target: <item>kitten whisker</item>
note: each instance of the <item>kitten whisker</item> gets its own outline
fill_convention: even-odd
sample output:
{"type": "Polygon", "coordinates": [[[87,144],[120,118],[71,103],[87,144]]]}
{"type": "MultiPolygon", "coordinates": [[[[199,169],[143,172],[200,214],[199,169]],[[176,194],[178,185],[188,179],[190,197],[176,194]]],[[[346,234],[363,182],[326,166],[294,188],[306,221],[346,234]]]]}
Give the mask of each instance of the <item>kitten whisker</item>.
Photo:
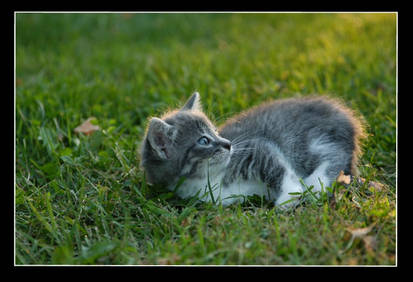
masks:
{"type": "Polygon", "coordinates": [[[247,134],[249,133],[244,133],[238,136],[232,140],[230,141],[234,143],[235,143],[239,140],[249,135],[247,134]]]}
{"type": "Polygon", "coordinates": [[[233,149],[233,152],[239,152],[249,150],[254,150],[257,148],[252,147],[250,148],[239,148],[233,149]]]}
{"type": "Polygon", "coordinates": [[[247,142],[251,142],[251,140],[241,140],[234,142],[233,140],[232,144],[237,144],[235,145],[242,144],[247,142]]]}
{"type": "Polygon", "coordinates": [[[241,140],[238,142],[233,140],[232,143],[232,145],[236,146],[237,145],[246,143],[250,143],[254,142],[256,138],[252,138],[245,140],[241,140]]]}
{"type": "Polygon", "coordinates": [[[232,148],[235,150],[241,150],[253,148],[257,148],[258,147],[252,146],[244,147],[240,146],[232,145],[232,148]]]}

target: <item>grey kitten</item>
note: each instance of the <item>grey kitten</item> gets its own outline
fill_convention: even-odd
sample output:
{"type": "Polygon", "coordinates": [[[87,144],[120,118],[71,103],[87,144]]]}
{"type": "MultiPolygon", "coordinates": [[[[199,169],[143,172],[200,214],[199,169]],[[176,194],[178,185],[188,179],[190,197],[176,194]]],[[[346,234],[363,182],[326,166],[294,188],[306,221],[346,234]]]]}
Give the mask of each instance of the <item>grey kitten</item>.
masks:
{"type": "Polygon", "coordinates": [[[160,118],[155,117],[150,120],[141,149],[141,165],[146,173],[148,183],[165,185],[171,190],[177,189],[176,193],[183,198],[197,196],[203,201],[216,201],[226,205],[243,200],[246,196],[255,194],[266,197],[277,205],[285,204],[284,208],[294,206],[298,203],[298,195],[311,186],[315,192],[331,185],[342,170],[345,174],[358,175],[356,166],[360,149],[360,139],[364,136],[363,123],[351,110],[335,99],[325,97],[295,98],[269,102],[241,113],[230,119],[217,130],[201,109],[199,93],[194,93],[181,109],[166,113],[160,118]]]}

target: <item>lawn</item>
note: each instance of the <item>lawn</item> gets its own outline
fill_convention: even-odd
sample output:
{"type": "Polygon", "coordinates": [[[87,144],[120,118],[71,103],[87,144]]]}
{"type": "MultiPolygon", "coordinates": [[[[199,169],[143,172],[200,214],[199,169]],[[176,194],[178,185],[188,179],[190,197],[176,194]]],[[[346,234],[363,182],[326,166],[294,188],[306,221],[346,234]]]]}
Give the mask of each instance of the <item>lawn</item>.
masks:
{"type": "Polygon", "coordinates": [[[15,265],[85,264],[178,265],[396,265],[396,15],[392,13],[370,14],[235,14],[35,14],[17,13],[16,17],[15,170],[15,265]],[[166,110],[180,106],[195,89],[200,92],[205,112],[219,125],[232,115],[269,99],[327,94],[341,99],[364,117],[368,126],[368,137],[364,143],[360,167],[361,177],[386,184],[382,189],[354,183],[347,187],[335,183],[334,198],[313,199],[309,194],[295,210],[284,211],[257,197],[249,197],[246,203],[226,207],[180,199],[161,187],[148,187],[139,166],[138,149],[149,117],[159,115],[166,110]],[[90,117],[94,117],[99,130],[90,135],[74,133],[74,129],[90,117]]]}

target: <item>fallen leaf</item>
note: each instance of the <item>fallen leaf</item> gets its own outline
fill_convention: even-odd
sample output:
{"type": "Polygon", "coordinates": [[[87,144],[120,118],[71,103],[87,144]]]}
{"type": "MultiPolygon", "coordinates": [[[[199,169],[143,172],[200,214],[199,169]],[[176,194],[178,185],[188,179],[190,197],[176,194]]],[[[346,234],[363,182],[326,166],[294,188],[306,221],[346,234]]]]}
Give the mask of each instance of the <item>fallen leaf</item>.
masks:
{"type": "Polygon", "coordinates": [[[374,226],[374,224],[368,227],[362,228],[351,229],[353,228],[347,228],[347,232],[348,230],[352,235],[354,237],[362,238],[368,234],[372,229],[374,226]]]}
{"type": "Polygon", "coordinates": [[[377,245],[377,240],[375,236],[368,235],[370,236],[368,236],[363,237],[363,239],[364,245],[367,251],[373,252],[375,249],[377,245]]]}
{"type": "Polygon", "coordinates": [[[343,171],[340,171],[340,173],[336,180],[339,183],[350,184],[351,180],[351,179],[350,175],[345,175],[343,171]]]}
{"type": "Polygon", "coordinates": [[[82,133],[86,135],[89,135],[96,131],[100,129],[100,127],[91,123],[91,121],[97,119],[93,117],[91,117],[89,118],[79,126],[74,129],[74,132],[77,133],[82,133]]]}
{"type": "MultiPolygon", "coordinates": [[[[338,183],[349,184],[353,181],[359,185],[361,185],[365,184],[366,180],[365,178],[359,177],[354,177],[350,175],[345,175],[343,171],[340,171],[339,175],[336,180],[338,183]]],[[[378,182],[372,181],[368,181],[368,186],[371,187],[372,187],[378,191],[382,191],[385,186],[384,184],[378,182]]]]}
{"type": "Polygon", "coordinates": [[[355,239],[361,240],[363,241],[365,246],[368,251],[374,249],[376,245],[376,240],[374,236],[368,235],[367,234],[371,232],[373,227],[374,227],[374,223],[368,227],[362,228],[354,228],[356,229],[350,228],[346,228],[346,229],[351,235],[351,237],[345,249],[339,252],[342,254],[351,248],[355,239]]]}

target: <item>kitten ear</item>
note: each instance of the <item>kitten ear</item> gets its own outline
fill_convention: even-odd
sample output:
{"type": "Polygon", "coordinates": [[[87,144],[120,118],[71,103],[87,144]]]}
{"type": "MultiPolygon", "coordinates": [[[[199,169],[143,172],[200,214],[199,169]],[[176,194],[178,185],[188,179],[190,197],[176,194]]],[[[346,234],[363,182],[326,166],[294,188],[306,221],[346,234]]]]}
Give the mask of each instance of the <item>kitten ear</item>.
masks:
{"type": "Polygon", "coordinates": [[[192,95],[181,109],[181,111],[192,110],[201,110],[200,96],[198,92],[194,92],[192,95]]]}
{"type": "Polygon", "coordinates": [[[173,126],[168,124],[162,120],[155,117],[150,120],[147,136],[149,142],[152,147],[160,158],[164,160],[169,159],[171,154],[171,147],[172,149],[174,139],[176,135],[176,130],[173,126]]]}

